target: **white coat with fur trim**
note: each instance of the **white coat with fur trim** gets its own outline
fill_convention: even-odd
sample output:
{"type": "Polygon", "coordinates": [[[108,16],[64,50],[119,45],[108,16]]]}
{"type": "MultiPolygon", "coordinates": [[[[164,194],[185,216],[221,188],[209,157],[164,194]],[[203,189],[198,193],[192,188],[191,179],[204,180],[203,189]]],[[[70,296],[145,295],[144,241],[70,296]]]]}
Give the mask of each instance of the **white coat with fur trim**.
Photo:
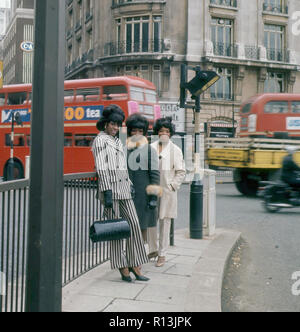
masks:
{"type": "Polygon", "coordinates": [[[171,141],[165,146],[159,155],[159,143],[158,141],[150,145],[157,151],[159,157],[160,173],[160,184],[163,189],[163,193],[160,200],[159,213],[159,219],[169,218],[176,219],[178,214],[178,191],[180,187],[184,180],[186,173],[185,164],[182,152],[180,148],[171,141]]]}

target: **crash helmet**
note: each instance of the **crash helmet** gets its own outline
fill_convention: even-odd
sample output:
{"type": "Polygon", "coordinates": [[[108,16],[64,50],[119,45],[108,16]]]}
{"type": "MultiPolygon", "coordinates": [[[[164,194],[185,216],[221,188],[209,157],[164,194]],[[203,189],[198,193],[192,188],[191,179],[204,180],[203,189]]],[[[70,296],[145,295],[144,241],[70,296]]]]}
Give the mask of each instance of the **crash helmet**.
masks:
{"type": "Polygon", "coordinates": [[[299,150],[299,147],[298,146],[294,146],[290,145],[292,146],[286,146],[286,150],[288,153],[289,154],[293,154],[299,150]]]}

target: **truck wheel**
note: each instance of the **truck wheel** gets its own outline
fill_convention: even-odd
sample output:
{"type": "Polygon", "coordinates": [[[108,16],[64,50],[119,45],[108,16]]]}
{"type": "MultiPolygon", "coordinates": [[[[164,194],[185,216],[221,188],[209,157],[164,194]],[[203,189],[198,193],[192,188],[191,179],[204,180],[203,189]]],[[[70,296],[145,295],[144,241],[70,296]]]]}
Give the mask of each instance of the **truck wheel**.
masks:
{"type": "Polygon", "coordinates": [[[235,182],[236,187],[240,193],[241,193],[246,196],[253,197],[255,197],[257,194],[258,189],[259,185],[258,181],[254,180],[249,178],[249,173],[245,172],[241,172],[240,175],[240,180],[235,182]]]}
{"type": "MultiPolygon", "coordinates": [[[[14,180],[19,180],[24,178],[24,168],[20,160],[16,158],[14,158],[14,165],[13,176],[14,180]]],[[[4,181],[7,181],[8,177],[8,161],[7,161],[4,167],[3,178],[4,176],[4,181]]]]}

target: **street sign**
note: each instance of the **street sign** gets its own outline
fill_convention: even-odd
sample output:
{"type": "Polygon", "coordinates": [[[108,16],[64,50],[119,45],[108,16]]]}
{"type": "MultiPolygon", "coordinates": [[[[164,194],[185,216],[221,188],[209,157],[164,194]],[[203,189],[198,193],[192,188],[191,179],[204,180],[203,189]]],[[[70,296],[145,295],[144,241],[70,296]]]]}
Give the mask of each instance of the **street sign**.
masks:
{"type": "Polygon", "coordinates": [[[0,61],[0,88],[4,87],[3,86],[3,61],[0,61]]]}
{"type": "Polygon", "coordinates": [[[30,41],[23,41],[20,46],[21,50],[23,50],[25,52],[32,52],[34,48],[34,43],[30,41]]]}

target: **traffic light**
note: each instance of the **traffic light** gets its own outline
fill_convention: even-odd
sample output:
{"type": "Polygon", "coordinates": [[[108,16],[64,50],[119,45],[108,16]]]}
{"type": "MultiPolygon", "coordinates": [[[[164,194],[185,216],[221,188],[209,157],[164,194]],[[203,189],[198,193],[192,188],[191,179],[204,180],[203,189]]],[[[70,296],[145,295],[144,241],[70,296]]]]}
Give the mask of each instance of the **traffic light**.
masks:
{"type": "Polygon", "coordinates": [[[220,77],[216,72],[212,71],[201,71],[197,72],[195,77],[188,83],[184,86],[188,89],[192,95],[192,99],[193,97],[197,97],[199,96],[210,87],[220,79],[220,77]]]}
{"type": "Polygon", "coordinates": [[[198,97],[205,91],[220,79],[220,77],[216,72],[212,71],[201,71],[200,67],[192,68],[196,73],[195,77],[191,81],[187,83],[186,81],[187,75],[187,68],[188,68],[185,64],[181,64],[181,72],[180,95],[180,108],[185,108],[186,98],[186,88],[191,93],[192,99],[196,99],[198,97]]]}
{"type": "Polygon", "coordinates": [[[17,124],[17,125],[22,126],[23,126],[23,124],[20,113],[18,112],[17,111],[14,115],[14,119],[17,124]]]}

